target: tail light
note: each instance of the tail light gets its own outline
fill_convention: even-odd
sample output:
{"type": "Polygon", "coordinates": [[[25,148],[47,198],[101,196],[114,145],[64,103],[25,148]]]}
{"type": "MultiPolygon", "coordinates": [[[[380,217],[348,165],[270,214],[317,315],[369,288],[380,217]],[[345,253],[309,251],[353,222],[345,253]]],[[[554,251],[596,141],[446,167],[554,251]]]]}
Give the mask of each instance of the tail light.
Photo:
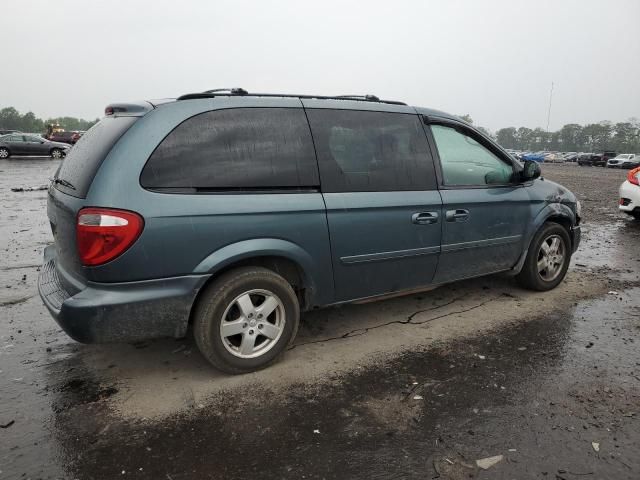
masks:
{"type": "Polygon", "coordinates": [[[79,211],[77,218],[76,233],[78,251],[82,264],[86,266],[94,266],[103,264],[114,259],[126,251],[139,237],[144,227],[144,219],[137,213],[123,210],[102,208],[84,208],[79,211]]]}
{"type": "Polygon", "coordinates": [[[640,186],[640,167],[639,167],[632,170],[630,170],[627,176],[627,180],[631,183],[640,186]]]}

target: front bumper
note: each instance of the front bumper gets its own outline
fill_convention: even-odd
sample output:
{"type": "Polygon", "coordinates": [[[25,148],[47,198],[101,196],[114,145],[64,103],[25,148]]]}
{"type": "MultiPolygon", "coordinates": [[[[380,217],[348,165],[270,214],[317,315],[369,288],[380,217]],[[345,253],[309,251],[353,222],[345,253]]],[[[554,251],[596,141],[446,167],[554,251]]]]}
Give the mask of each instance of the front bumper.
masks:
{"type": "Polygon", "coordinates": [[[38,291],[45,305],[61,328],[72,338],[82,343],[97,343],[128,342],[160,337],[183,337],[186,333],[190,312],[197,293],[211,275],[195,275],[121,283],[103,283],[87,282],[86,288],[73,295],[66,291],[59,279],[54,248],[48,246],[45,250],[45,261],[38,279],[38,291]]]}
{"type": "Polygon", "coordinates": [[[574,254],[577,250],[580,244],[581,240],[581,227],[578,225],[571,227],[571,229],[572,250],[574,254]]]}

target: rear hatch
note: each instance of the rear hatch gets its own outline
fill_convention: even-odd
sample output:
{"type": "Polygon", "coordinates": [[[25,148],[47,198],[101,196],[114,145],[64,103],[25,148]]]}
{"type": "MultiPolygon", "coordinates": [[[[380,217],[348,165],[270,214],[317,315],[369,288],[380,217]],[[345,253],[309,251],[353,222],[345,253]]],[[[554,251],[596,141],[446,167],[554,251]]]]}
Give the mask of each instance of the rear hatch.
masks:
{"type": "Polygon", "coordinates": [[[105,118],[86,132],[69,152],[56,173],[49,189],[47,212],[53,234],[56,252],[56,265],[61,282],[69,293],[76,293],[86,281],[91,279],[81,264],[76,247],[76,223],[78,210],[88,205],[86,198],[92,182],[104,159],[115,144],[138,118],[133,116],[116,116],[105,118]]]}

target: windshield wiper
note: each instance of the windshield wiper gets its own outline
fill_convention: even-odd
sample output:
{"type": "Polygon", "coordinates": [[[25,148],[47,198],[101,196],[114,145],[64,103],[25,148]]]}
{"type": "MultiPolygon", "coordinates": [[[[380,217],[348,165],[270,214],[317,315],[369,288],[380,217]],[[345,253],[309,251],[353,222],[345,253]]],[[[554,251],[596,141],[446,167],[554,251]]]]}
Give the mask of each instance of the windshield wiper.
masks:
{"type": "Polygon", "coordinates": [[[59,184],[65,187],[69,188],[73,190],[76,190],[75,186],[69,182],[63,179],[57,178],[56,178],[53,180],[54,184],[59,184]]]}

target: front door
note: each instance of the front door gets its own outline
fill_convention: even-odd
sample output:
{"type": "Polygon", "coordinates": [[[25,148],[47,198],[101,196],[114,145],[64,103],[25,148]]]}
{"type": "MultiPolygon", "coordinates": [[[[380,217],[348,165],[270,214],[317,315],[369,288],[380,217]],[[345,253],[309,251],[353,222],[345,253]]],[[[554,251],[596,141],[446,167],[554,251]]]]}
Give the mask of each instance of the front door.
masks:
{"type": "Polygon", "coordinates": [[[44,139],[33,136],[24,136],[25,142],[25,146],[28,155],[46,155],[49,153],[48,149],[49,149],[48,145],[44,141],[44,139]]]}
{"type": "MultiPolygon", "coordinates": [[[[318,157],[323,196],[325,201],[332,253],[336,301],[351,300],[410,289],[431,283],[436,269],[440,247],[442,213],[440,196],[437,190],[435,172],[420,119],[415,113],[409,113],[311,108],[314,102],[304,101],[318,157]]],[[[389,107],[401,111],[408,107],[389,107]]]]}
{"type": "Polygon", "coordinates": [[[530,200],[526,187],[516,182],[515,166],[512,160],[479,134],[461,124],[451,123],[432,124],[429,130],[434,141],[439,159],[438,167],[441,193],[443,204],[443,217],[442,250],[434,282],[441,283],[506,270],[515,265],[524,249],[525,231],[531,220],[530,200]]]}

